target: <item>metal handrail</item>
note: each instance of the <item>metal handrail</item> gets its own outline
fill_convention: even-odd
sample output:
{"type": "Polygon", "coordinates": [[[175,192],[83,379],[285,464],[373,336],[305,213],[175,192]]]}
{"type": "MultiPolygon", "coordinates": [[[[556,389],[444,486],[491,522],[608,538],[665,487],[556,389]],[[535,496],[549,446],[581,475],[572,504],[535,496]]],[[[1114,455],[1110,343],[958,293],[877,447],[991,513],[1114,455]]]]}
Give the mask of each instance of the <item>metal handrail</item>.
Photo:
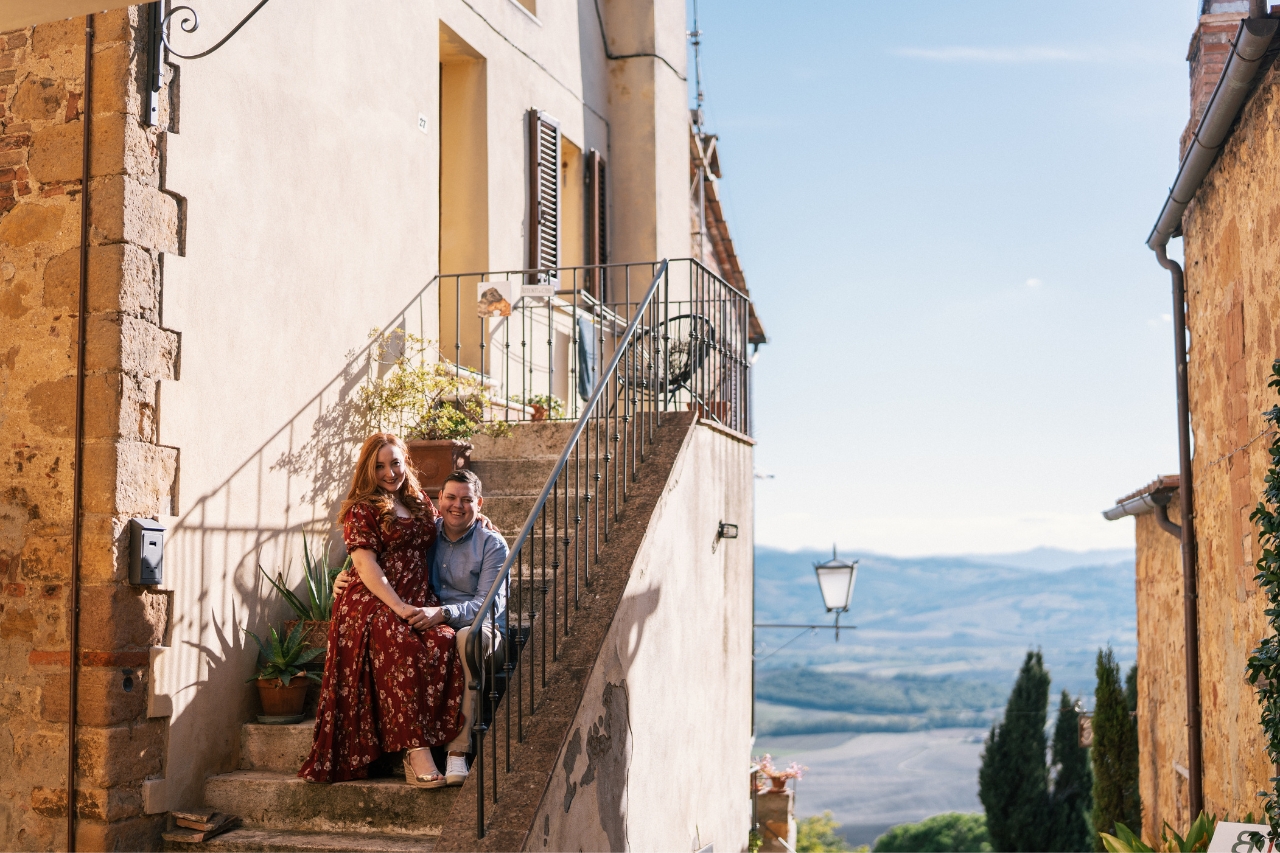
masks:
{"type": "MultiPolygon", "coordinates": [[[[513,543],[498,577],[486,595],[471,624],[465,651],[472,675],[470,687],[473,692],[472,729],[476,736],[477,798],[477,837],[484,837],[484,807],[485,791],[483,742],[487,728],[483,716],[483,676],[485,668],[482,651],[483,626],[487,618],[491,626],[496,625],[497,615],[493,612],[496,596],[509,582],[513,567],[522,563],[525,547],[529,545],[538,520],[543,519],[545,541],[545,518],[543,512],[553,495],[606,391],[615,380],[620,365],[630,352],[645,314],[668,271],[669,263],[665,258],[660,263],[645,294],[637,304],[632,319],[618,344],[607,368],[598,378],[594,390],[518,536],[513,543]]],[[[495,803],[498,798],[497,750],[495,745],[493,751],[493,791],[495,803]]],[[[490,671],[491,704],[496,704],[496,672],[490,671]]],[[[507,618],[508,630],[507,658],[511,655],[510,606],[508,602],[507,618]]],[[[544,559],[542,593],[546,594],[546,564],[544,559]]],[[[508,674],[513,668],[508,659],[503,666],[508,674]]],[[[558,524],[553,523],[552,536],[558,537],[558,524]]],[[[558,552],[553,558],[553,572],[558,566],[558,552]]],[[[490,670],[494,669],[494,657],[490,655],[490,670]]],[[[567,546],[571,541],[566,534],[563,542],[567,546]]],[[[546,673],[544,644],[543,678],[546,673]]],[[[602,479],[597,467],[596,480],[602,479]]],[[[567,633],[568,625],[566,613],[565,627],[567,633]]],[[[510,725],[508,720],[508,747],[510,725]]]]}
{"type": "Polygon", "coordinates": [[[519,549],[527,540],[556,482],[563,471],[608,383],[614,375],[640,323],[643,313],[668,268],[668,262],[665,258],[660,263],[659,268],[628,327],[607,369],[600,378],[556,464],[553,468],[519,535],[511,546],[509,555],[492,587],[481,604],[471,626],[473,630],[468,638],[467,653],[473,672],[481,672],[478,639],[475,629],[480,627],[485,612],[491,608],[501,586],[509,576],[513,560],[519,549]]]}
{"type": "Polygon", "coordinates": [[[462,652],[470,668],[471,728],[476,743],[477,835],[485,836],[485,798],[499,802],[499,754],[505,741],[505,772],[512,773],[512,741],[525,742],[525,719],[538,713],[566,644],[577,628],[579,599],[583,584],[590,589],[599,561],[655,440],[665,412],[687,411],[750,435],[750,299],[695,259],[682,259],[554,269],[444,273],[433,277],[375,338],[383,342],[398,333],[439,345],[434,356],[424,346],[417,357],[449,365],[450,372],[480,384],[487,422],[557,421],[572,428],[493,585],[485,591],[462,652]],[[512,281],[510,313],[497,318],[471,314],[472,286],[512,281]],[[529,292],[530,283],[558,282],[551,291],[529,292]],[[488,640],[504,642],[502,653],[486,647],[488,640]],[[499,613],[498,597],[506,590],[507,607],[499,613]],[[637,299],[644,272],[652,278],[637,299]]]}

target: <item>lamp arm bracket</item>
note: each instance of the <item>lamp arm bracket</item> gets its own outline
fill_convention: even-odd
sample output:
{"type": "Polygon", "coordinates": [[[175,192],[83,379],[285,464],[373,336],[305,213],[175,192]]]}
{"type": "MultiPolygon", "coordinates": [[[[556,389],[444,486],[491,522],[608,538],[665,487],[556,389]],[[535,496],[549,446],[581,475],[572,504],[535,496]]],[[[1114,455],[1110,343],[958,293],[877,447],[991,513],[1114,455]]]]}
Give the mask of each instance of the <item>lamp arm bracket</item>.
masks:
{"type": "Polygon", "coordinates": [[[218,42],[203,52],[190,55],[180,53],[173,48],[169,40],[169,26],[173,18],[181,13],[178,23],[183,32],[190,34],[195,32],[199,27],[198,15],[192,7],[184,5],[175,6],[162,19],[160,29],[161,39],[166,49],[173,55],[182,59],[192,60],[202,58],[211,54],[217,50],[233,37],[254,15],[266,5],[269,0],[260,0],[255,7],[218,42]]]}

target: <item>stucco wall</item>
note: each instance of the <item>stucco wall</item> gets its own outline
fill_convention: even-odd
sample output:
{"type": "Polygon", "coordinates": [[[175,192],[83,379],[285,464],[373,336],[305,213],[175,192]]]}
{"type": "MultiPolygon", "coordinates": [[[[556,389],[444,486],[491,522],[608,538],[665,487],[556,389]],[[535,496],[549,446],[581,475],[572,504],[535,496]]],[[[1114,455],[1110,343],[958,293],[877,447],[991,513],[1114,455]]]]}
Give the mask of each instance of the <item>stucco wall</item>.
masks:
{"type": "MultiPolygon", "coordinates": [[[[234,767],[238,725],[256,711],[256,700],[244,683],[255,657],[241,629],[261,630],[286,615],[255,570],[300,569],[300,531],[331,537],[336,500],[345,489],[353,453],[343,409],[367,367],[359,353],[371,328],[385,326],[426,287],[439,266],[439,55],[442,24],[484,60],[488,263],[491,269],[523,268],[528,210],[525,111],[534,105],[559,118],[563,135],[581,150],[604,149],[613,163],[635,149],[654,159],[653,143],[618,130],[633,125],[686,126],[685,95],[617,101],[611,82],[624,64],[605,62],[592,0],[540,3],[536,20],[512,0],[482,0],[384,4],[322,0],[301,11],[270,4],[222,49],[201,61],[177,61],[175,124],[164,146],[166,188],[183,198],[183,257],[166,256],[163,271],[163,323],[181,334],[181,373],[160,387],[158,420],[161,443],[181,448],[176,507],[166,559],[173,604],[172,638],[158,668],[157,691],[173,708],[164,802],[171,808],[197,804],[205,776],[234,767]]],[[[687,200],[658,207],[653,165],[647,184],[633,193],[615,176],[611,204],[615,245],[634,231],[657,234],[656,216],[671,215],[662,228],[686,238],[663,249],[674,255],[688,253],[687,200]]],[[[201,31],[174,44],[204,47],[235,24],[237,10],[215,5],[201,11],[201,31]]],[[[663,43],[683,61],[683,7],[665,0],[663,43]]],[[[682,134],[661,157],[681,193],[687,189],[687,141],[682,134]]],[[[438,294],[428,291],[411,305],[427,334],[438,327],[438,294]]],[[[654,35],[613,30],[623,42],[652,42],[654,35]]]]}
{"type": "MultiPolygon", "coordinates": [[[[1187,742],[1185,688],[1185,655],[1181,553],[1179,540],[1159,527],[1152,513],[1136,516],[1136,587],[1138,622],[1138,716],[1140,764],[1140,790],[1143,807],[1143,838],[1157,839],[1165,821],[1180,830],[1188,824],[1187,779],[1176,768],[1187,768],[1187,742]]],[[[1169,506],[1177,508],[1180,497],[1176,491],[1169,506]]]]}
{"type": "Polygon", "coordinates": [[[695,850],[712,843],[718,851],[742,849],[751,823],[747,770],[750,750],[752,545],[752,446],[707,426],[697,426],[686,440],[637,554],[628,586],[586,687],[584,697],[532,828],[528,850],[695,850]],[[721,520],[740,524],[740,538],[715,543],[715,533],[721,520]]]}
{"type": "Polygon", "coordinates": [[[1275,284],[1280,265],[1280,132],[1276,119],[1280,101],[1280,71],[1273,67],[1244,109],[1239,124],[1184,219],[1188,313],[1190,401],[1195,441],[1194,467],[1198,547],[1205,809],[1237,818],[1249,810],[1260,813],[1258,793],[1273,773],[1264,750],[1258,703],[1244,676],[1245,659],[1265,632],[1264,601],[1253,579],[1258,551],[1256,531],[1249,517],[1261,494],[1268,460],[1262,412],[1277,403],[1275,391],[1266,387],[1271,364],[1280,353],[1280,291],[1275,284]]]}

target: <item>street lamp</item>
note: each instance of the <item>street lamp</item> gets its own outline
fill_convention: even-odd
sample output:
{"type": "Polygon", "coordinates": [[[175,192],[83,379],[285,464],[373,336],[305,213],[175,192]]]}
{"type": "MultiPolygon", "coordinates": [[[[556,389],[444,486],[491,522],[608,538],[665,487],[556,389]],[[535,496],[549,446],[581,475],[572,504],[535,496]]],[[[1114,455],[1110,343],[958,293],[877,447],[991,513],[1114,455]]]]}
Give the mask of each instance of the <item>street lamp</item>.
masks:
{"type": "MultiPolygon", "coordinates": [[[[764,623],[756,623],[753,627],[764,628],[835,629],[835,640],[839,638],[839,615],[848,612],[857,572],[857,560],[840,560],[836,548],[833,544],[833,556],[831,560],[814,564],[816,577],[827,612],[836,614],[834,625],[816,625],[764,623]]],[[[851,629],[857,626],[846,626],[851,629]]]]}
{"type": "Polygon", "coordinates": [[[839,614],[848,612],[857,572],[857,560],[849,561],[839,559],[836,548],[833,544],[833,556],[831,560],[821,563],[815,564],[814,569],[827,612],[836,614],[834,627],[837,641],[839,633],[839,614]]]}

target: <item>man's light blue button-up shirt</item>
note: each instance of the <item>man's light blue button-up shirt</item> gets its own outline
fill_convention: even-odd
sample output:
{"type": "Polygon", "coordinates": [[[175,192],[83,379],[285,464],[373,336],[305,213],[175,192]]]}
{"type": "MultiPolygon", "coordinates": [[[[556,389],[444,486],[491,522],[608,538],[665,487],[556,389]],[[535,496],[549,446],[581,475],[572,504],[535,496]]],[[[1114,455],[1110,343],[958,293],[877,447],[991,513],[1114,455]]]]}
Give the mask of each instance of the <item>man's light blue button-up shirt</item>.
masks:
{"type": "MultiPolygon", "coordinates": [[[[470,625],[494,582],[497,578],[509,552],[508,545],[499,533],[475,523],[457,541],[450,541],[445,534],[442,519],[436,519],[438,537],[432,549],[431,570],[432,586],[443,605],[448,625],[456,629],[470,625]]],[[[506,589],[504,584],[495,597],[496,616],[499,627],[505,625],[506,589]]]]}

